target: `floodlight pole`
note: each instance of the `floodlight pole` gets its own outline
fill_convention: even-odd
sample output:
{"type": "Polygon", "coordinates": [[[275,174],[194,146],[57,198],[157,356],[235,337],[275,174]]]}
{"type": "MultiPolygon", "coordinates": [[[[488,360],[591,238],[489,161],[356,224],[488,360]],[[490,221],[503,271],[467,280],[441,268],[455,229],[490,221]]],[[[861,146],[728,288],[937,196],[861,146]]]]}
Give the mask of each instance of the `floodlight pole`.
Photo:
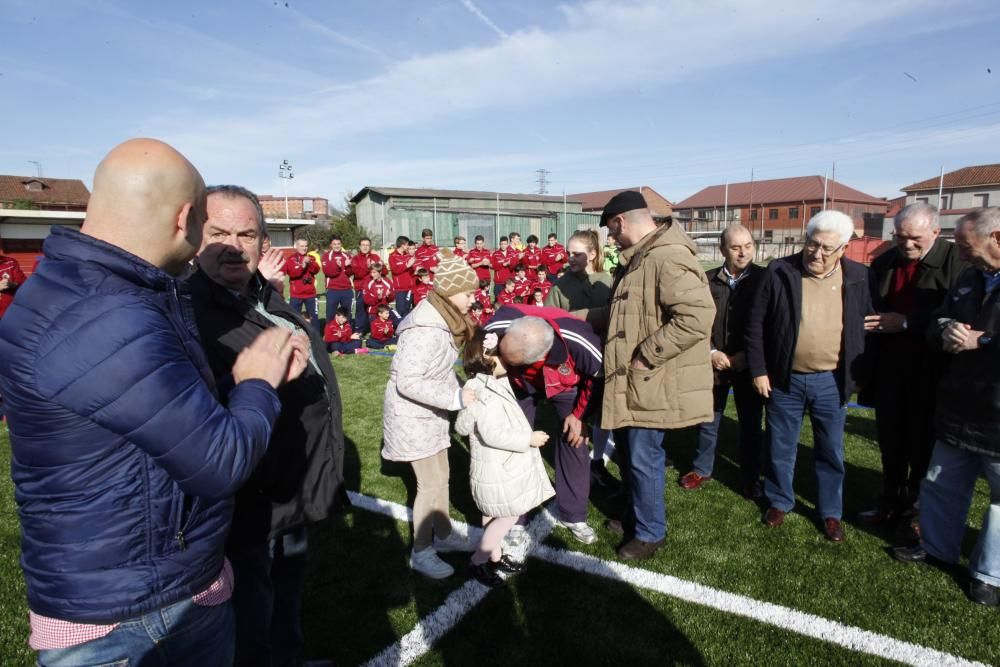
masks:
{"type": "Polygon", "coordinates": [[[279,167],[279,176],[282,180],[284,185],[284,198],[285,202],[286,224],[289,220],[289,208],[287,186],[288,180],[293,179],[294,177],[294,168],[287,160],[283,160],[279,167]]]}

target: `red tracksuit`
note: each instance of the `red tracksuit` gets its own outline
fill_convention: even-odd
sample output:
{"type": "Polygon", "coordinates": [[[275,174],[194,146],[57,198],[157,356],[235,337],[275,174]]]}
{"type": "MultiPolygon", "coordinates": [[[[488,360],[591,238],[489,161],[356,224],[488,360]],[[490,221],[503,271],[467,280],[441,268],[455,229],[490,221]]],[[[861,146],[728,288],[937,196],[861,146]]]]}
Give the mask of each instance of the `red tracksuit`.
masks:
{"type": "MultiPolygon", "coordinates": [[[[467,261],[471,266],[485,260],[492,263],[492,257],[493,253],[488,249],[484,248],[481,250],[474,249],[470,250],[466,257],[467,261]]],[[[484,280],[488,281],[491,279],[490,264],[479,266],[473,266],[477,276],[480,281],[484,280]]]]}
{"type": "Polygon", "coordinates": [[[532,292],[536,289],[541,289],[543,294],[543,299],[547,296],[553,285],[545,279],[545,281],[539,280],[535,280],[532,284],[532,292]]]}
{"type": "Polygon", "coordinates": [[[439,250],[438,246],[432,244],[430,245],[422,244],[416,248],[414,255],[417,261],[413,268],[423,267],[428,269],[432,274],[439,262],[438,254],[439,250]]]}
{"type": "Polygon", "coordinates": [[[13,301],[17,288],[25,282],[26,278],[15,258],[0,255],[0,277],[5,277],[9,280],[7,288],[0,292],[0,319],[3,316],[12,301],[13,301]]]}
{"type": "Polygon", "coordinates": [[[286,260],[283,270],[289,278],[290,288],[290,298],[303,299],[314,298],[317,294],[315,285],[316,275],[321,268],[311,255],[300,255],[296,252],[286,260]]]}
{"type": "Polygon", "coordinates": [[[370,322],[371,333],[371,337],[379,341],[383,342],[393,337],[394,335],[394,326],[391,319],[382,319],[377,317],[370,322]]]}
{"type": "Polygon", "coordinates": [[[510,245],[506,251],[498,250],[494,251],[491,259],[494,272],[494,283],[497,285],[504,285],[507,279],[513,277],[512,269],[516,265],[518,254],[510,245]]]}
{"type": "Polygon", "coordinates": [[[417,266],[416,262],[410,267],[406,266],[407,262],[415,257],[408,253],[404,253],[396,251],[390,254],[389,259],[389,265],[392,272],[392,284],[395,292],[409,292],[414,287],[414,271],[417,266]]]}
{"type": "Polygon", "coordinates": [[[433,290],[433,284],[431,283],[418,282],[414,287],[412,291],[413,302],[412,304],[414,307],[427,297],[428,293],[433,290]]]}
{"type": "Polygon", "coordinates": [[[555,276],[560,268],[568,261],[568,256],[565,247],[558,243],[552,246],[545,245],[542,249],[542,257],[543,263],[546,267],[547,271],[550,275],[555,276]]]}
{"type": "Polygon", "coordinates": [[[339,325],[334,319],[326,325],[324,332],[324,342],[329,343],[346,343],[352,340],[353,331],[349,321],[339,325]]]}
{"type": "Polygon", "coordinates": [[[466,254],[466,251],[462,249],[456,247],[452,249],[452,254],[457,257],[464,258],[465,258],[466,254]]]}
{"type": "Polygon", "coordinates": [[[518,296],[516,292],[508,291],[507,292],[506,288],[498,294],[496,302],[501,305],[507,305],[514,304],[515,300],[518,296]]]}
{"type": "Polygon", "coordinates": [[[365,286],[363,292],[363,298],[365,303],[368,307],[368,312],[373,323],[377,318],[377,307],[382,304],[390,305],[390,300],[394,295],[393,287],[386,278],[380,278],[377,280],[370,280],[365,286]]]}
{"type": "Polygon", "coordinates": [[[488,290],[479,289],[475,292],[474,297],[476,301],[482,304],[485,313],[492,314],[493,308],[493,303],[490,294],[488,290]]]}
{"type": "Polygon", "coordinates": [[[322,266],[323,272],[326,278],[326,290],[348,290],[352,289],[352,283],[351,279],[352,271],[352,259],[350,255],[343,251],[336,252],[329,250],[322,255],[322,266]]]}
{"type": "MultiPolygon", "coordinates": [[[[382,263],[381,257],[375,252],[371,252],[364,254],[359,252],[351,258],[351,270],[353,277],[353,288],[357,291],[363,290],[364,286],[370,279],[370,268],[373,263],[382,263]]],[[[387,275],[387,269],[383,264],[381,275],[383,276],[387,275]]]]}
{"type": "Polygon", "coordinates": [[[523,299],[527,300],[530,296],[533,290],[534,282],[531,278],[518,279],[516,276],[514,279],[514,290],[515,296],[521,297],[523,299]]]}
{"type": "Polygon", "coordinates": [[[529,280],[534,280],[537,276],[537,269],[543,262],[541,249],[536,246],[533,250],[531,247],[526,248],[523,254],[522,264],[526,267],[527,271],[526,273],[529,280]]]}

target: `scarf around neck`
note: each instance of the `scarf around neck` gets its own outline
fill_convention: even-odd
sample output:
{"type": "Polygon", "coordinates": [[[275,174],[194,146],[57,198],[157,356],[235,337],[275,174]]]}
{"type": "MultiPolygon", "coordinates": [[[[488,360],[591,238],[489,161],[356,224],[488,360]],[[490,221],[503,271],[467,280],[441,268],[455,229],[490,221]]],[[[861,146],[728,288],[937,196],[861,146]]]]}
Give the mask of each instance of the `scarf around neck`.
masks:
{"type": "Polygon", "coordinates": [[[448,298],[442,296],[433,290],[428,293],[427,299],[444,320],[453,336],[455,347],[460,350],[465,343],[472,338],[474,331],[473,325],[451,302],[448,298]]]}

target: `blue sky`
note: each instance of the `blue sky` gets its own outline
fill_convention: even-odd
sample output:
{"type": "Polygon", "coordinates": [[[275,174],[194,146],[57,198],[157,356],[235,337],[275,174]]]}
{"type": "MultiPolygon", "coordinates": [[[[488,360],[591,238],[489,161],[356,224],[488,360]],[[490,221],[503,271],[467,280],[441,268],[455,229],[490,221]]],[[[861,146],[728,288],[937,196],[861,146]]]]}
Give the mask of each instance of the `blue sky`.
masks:
{"type": "Polygon", "coordinates": [[[278,165],[285,158],[297,169],[290,194],[327,196],[333,204],[366,185],[532,192],[537,168],[549,169],[549,193],[559,194],[647,184],[675,202],[711,184],[769,178],[826,173],[835,160],[837,180],[878,196],[893,196],[906,184],[966,165],[1000,162],[1000,4],[993,0],[657,1],[399,0],[172,2],[0,0],[5,37],[0,44],[0,173],[33,174],[37,160],[46,176],[90,179],[106,150],[130,136],[152,136],[171,142],[197,165],[209,183],[235,182],[261,193],[281,194],[278,165]]]}

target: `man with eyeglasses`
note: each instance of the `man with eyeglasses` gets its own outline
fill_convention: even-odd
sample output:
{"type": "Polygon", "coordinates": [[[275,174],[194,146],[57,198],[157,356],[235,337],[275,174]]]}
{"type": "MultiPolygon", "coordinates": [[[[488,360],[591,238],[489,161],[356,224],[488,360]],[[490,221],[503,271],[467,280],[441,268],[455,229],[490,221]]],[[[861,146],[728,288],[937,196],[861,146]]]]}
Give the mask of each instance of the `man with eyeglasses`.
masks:
{"type": "Polygon", "coordinates": [[[806,228],[806,242],[803,252],[771,262],[759,287],[748,320],[745,341],[747,361],[756,391],[766,399],[766,426],[769,437],[769,453],[766,466],[764,492],[769,506],[762,519],[768,527],[779,527],[795,504],[793,481],[799,437],[804,414],[808,412],[812,423],[816,477],[818,482],[817,509],[825,537],[836,543],[844,540],[841,522],[844,469],[843,437],[849,399],[862,377],[861,366],[865,343],[865,317],[873,312],[866,267],[843,257],[845,249],[855,230],[852,219],[839,211],[822,211],[812,218],[806,228]]]}
{"type": "Polygon", "coordinates": [[[862,404],[875,406],[877,435],[882,459],[882,485],[877,507],[860,514],[860,520],[892,527],[899,519],[900,535],[905,541],[914,541],[915,504],[922,480],[926,473],[934,441],[933,417],[935,391],[944,369],[945,353],[926,344],[926,333],[935,312],[965,267],[954,244],[941,240],[937,208],[923,203],[914,203],[903,208],[894,218],[894,248],[872,261],[869,278],[877,314],[866,317],[866,329],[871,333],[868,342],[873,369],[872,380],[858,398],[862,404]]]}

